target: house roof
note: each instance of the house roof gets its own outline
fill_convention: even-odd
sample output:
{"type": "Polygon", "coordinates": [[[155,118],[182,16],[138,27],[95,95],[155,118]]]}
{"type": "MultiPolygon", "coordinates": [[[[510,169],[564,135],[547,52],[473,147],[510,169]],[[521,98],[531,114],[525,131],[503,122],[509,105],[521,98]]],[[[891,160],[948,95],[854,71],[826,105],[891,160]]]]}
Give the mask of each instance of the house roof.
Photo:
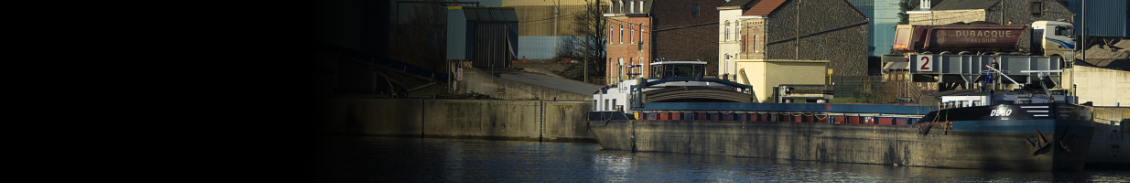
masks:
{"type": "Polygon", "coordinates": [[[757,3],[744,13],[741,15],[768,15],[771,13],[782,4],[787,0],[762,0],[757,3]]]}
{"type": "MultiPolygon", "coordinates": [[[[756,16],[758,15],[763,16],[771,14],[771,13],[787,0],[759,0],[756,4],[744,13],[741,15],[746,16],[756,16]]],[[[867,16],[863,13],[856,7],[852,4],[846,0],[843,0],[843,2],[849,5],[854,10],[862,16],[866,18],[867,16]]]]}
{"type": "Polygon", "coordinates": [[[756,3],[761,0],[730,0],[731,1],[727,2],[720,6],[721,7],[740,6],[739,10],[740,9],[743,9],[748,7],[754,4],[758,4],[756,3]]]}
{"type": "Polygon", "coordinates": [[[998,3],[1001,0],[946,0],[931,6],[931,10],[950,10],[973,9],[987,9],[998,3]]]}

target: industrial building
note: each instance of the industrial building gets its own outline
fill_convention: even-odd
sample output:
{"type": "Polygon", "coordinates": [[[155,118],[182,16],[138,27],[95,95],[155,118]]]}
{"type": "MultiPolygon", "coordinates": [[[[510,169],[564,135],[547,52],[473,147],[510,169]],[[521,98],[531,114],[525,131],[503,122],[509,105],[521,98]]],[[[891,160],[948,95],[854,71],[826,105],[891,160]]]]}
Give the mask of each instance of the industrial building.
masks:
{"type": "Polygon", "coordinates": [[[517,51],[518,58],[535,59],[551,59],[557,56],[558,48],[569,39],[578,35],[573,30],[576,24],[576,20],[574,15],[585,10],[584,0],[500,0],[500,6],[503,7],[513,8],[518,19],[518,44],[523,46],[522,50],[517,51]]]}
{"type": "Polygon", "coordinates": [[[868,52],[870,57],[879,57],[890,53],[890,49],[894,40],[892,35],[895,35],[895,26],[899,23],[900,19],[898,16],[900,11],[899,6],[900,0],[847,0],[869,18],[868,30],[869,36],[868,45],[869,43],[868,52]]]}
{"type": "Polygon", "coordinates": [[[518,42],[518,20],[513,8],[499,7],[469,7],[453,6],[448,8],[447,19],[447,60],[462,60],[471,61],[473,66],[477,68],[508,68],[511,60],[518,59],[517,53],[520,49],[518,42]]]}
{"type": "MultiPolygon", "coordinates": [[[[1130,38],[1128,18],[1130,20],[1130,1],[1122,0],[1092,0],[1088,1],[1076,0],[1067,1],[1062,0],[1058,1],[1065,6],[1077,15],[1071,20],[1075,27],[1080,28],[1084,28],[1083,19],[1086,18],[1086,27],[1088,33],[1087,37],[1111,37],[1130,38]],[[1085,12],[1082,3],[1086,2],[1085,12]]],[[[1077,31],[1078,34],[1084,31],[1077,31]]]]}

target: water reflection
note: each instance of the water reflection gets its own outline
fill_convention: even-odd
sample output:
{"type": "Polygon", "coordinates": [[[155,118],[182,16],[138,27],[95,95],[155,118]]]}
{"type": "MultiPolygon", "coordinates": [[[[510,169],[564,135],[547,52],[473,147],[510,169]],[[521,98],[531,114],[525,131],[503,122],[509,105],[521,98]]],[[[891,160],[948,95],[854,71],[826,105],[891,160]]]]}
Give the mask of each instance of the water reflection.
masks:
{"type": "Polygon", "coordinates": [[[999,171],[964,169],[952,169],[797,161],[776,159],[720,156],[602,150],[598,144],[572,143],[451,139],[372,137],[355,138],[331,137],[320,142],[317,170],[322,182],[612,182],[1034,182],[1130,182],[1130,171],[1090,170],[1074,173],[1057,173],[1042,171],[999,171]]]}

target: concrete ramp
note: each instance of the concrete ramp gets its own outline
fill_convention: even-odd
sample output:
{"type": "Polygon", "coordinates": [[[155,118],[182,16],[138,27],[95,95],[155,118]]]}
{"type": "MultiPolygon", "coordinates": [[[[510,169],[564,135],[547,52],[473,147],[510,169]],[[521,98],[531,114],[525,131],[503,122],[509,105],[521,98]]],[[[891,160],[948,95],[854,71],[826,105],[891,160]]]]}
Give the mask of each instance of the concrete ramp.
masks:
{"type": "Polygon", "coordinates": [[[485,70],[474,68],[464,68],[464,73],[463,80],[457,81],[456,86],[457,93],[478,93],[488,95],[493,98],[507,100],[592,100],[592,95],[603,86],[567,79],[559,78],[542,74],[514,71],[496,71],[497,75],[493,75],[485,70]]]}
{"type": "Polygon", "coordinates": [[[569,79],[560,78],[536,73],[522,72],[510,71],[512,72],[500,72],[500,77],[503,79],[520,82],[533,85],[556,89],[572,93],[586,95],[592,95],[603,86],[591,84],[569,79]]]}

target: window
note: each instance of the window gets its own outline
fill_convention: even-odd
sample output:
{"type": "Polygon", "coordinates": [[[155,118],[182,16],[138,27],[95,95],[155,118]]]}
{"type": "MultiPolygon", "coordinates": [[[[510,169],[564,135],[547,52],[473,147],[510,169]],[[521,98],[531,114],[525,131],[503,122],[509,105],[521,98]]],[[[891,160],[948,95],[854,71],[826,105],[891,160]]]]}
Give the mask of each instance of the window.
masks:
{"type": "Polygon", "coordinates": [[[1043,8],[1044,10],[1043,3],[1041,2],[1032,2],[1030,6],[1030,11],[1032,15],[1042,15],[1043,13],[1043,8]]]}
{"type": "Polygon", "coordinates": [[[602,109],[606,111],[609,110],[609,106],[608,108],[609,103],[609,99],[605,99],[604,104],[604,108],[602,109]]]}
{"type": "Polygon", "coordinates": [[[630,41],[630,43],[634,43],[635,34],[633,33],[635,33],[635,29],[633,28],[633,24],[629,24],[629,28],[631,32],[630,33],[629,37],[630,41]]]}
{"type": "MultiPolygon", "coordinates": [[[[600,106],[598,104],[598,100],[593,100],[593,106],[594,108],[600,106]]],[[[598,108],[597,110],[599,110],[598,108]]]]}
{"type": "Polygon", "coordinates": [[[705,69],[703,65],[691,64],[672,64],[668,65],[664,65],[663,76],[667,78],[681,77],[685,77],[700,78],[703,74],[705,69]]]}
{"type": "Polygon", "coordinates": [[[619,11],[620,13],[624,13],[623,6],[624,8],[624,4],[622,0],[620,1],[619,2],[619,11]]]}
{"type": "Polygon", "coordinates": [[[644,65],[643,63],[643,59],[641,56],[635,64],[640,66],[638,67],[634,67],[634,73],[642,74],[642,66],[644,65]]]}
{"type": "Polygon", "coordinates": [[[737,38],[735,39],[740,41],[742,39],[741,30],[740,21],[735,21],[735,28],[737,33],[735,37],[737,38]]]}
{"type": "Polygon", "coordinates": [[[640,1],[639,4],[639,8],[641,13],[643,13],[644,9],[644,1],[640,1]]]}
{"type": "Polygon", "coordinates": [[[729,68],[728,67],[731,60],[731,56],[729,54],[725,54],[724,58],[724,62],[723,73],[727,73],[729,72],[729,68]]]}
{"type": "Polygon", "coordinates": [[[609,9],[608,13],[612,13],[613,12],[614,2],[610,0],[609,0],[608,5],[609,3],[609,9]]]}
{"type": "Polygon", "coordinates": [[[759,53],[760,47],[760,41],[761,43],[759,35],[755,35],[755,43],[754,41],[755,49],[754,48],[755,52],[755,53],[759,53]]]}
{"type": "Polygon", "coordinates": [[[698,14],[699,9],[697,4],[693,5],[692,6],[691,15],[697,16],[698,14]]]}
{"type": "MultiPolygon", "coordinates": [[[[643,33],[643,29],[642,28],[644,27],[641,22],[641,24],[638,24],[638,29],[640,29],[639,40],[640,38],[640,43],[642,44],[644,42],[642,38],[643,33]]],[[[642,49],[642,45],[640,49],[641,51],[642,49]]]]}
{"type": "Polygon", "coordinates": [[[611,105],[614,107],[617,105],[616,100],[617,99],[612,99],[612,101],[611,105]]]}
{"type": "Polygon", "coordinates": [[[1055,29],[1055,35],[1060,36],[1073,37],[1073,31],[1071,28],[1067,27],[1060,26],[1056,26],[1055,29]]]}
{"type": "Polygon", "coordinates": [[[621,25],[623,24],[619,25],[619,32],[618,36],[619,44],[623,44],[622,37],[623,29],[623,25],[621,25]]]}
{"type": "Polygon", "coordinates": [[[635,7],[635,3],[634,1],[630,1],[629,10],[629,12],[633,13],[635,12],[634,7],[635,7]]]}
{"type": "Polygon", "coordinates": [[[724,35],[724,40],[726,41],[730,41],[730,28],[731,30],[730,22],[728,21],[725,22],[724,35]]]}
{"type": "Polygon", "coordinates": [[[619,58],[618,61],[618,67],[617,78],[619,80],[617,81],[622,80],[622,76],[624,76],[623,69],[624,68],[623,63],[624,59],[623,58],[619,58]]]}
{"type": "Polygon", "coordinates": [[[609,29],[607,30],[609,30],[607,38],[608,37],[609,37],[608,40],[608,44],[612,44],[612,39],[610,38],[613,34],[613,26],[611,25],[609,25],[609,29]]]}

